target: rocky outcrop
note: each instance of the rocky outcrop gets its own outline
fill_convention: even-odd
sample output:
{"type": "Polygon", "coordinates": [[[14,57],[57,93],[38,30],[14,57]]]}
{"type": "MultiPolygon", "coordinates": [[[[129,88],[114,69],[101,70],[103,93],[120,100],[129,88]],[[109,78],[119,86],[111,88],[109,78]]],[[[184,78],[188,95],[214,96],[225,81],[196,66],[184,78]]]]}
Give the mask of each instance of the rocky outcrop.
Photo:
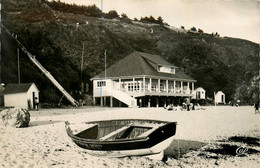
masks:
{"type": "Polygon", "coordinates": [[[6,109],[1,111],[0,114],[0,116],[2,120],[0,124],[0,125],[16,127],[17,128],[28,127],[29,125],[30,119],[30,115],[29,111],[26,110],[21,108],[9,108],[11,109],[6,109]]]}

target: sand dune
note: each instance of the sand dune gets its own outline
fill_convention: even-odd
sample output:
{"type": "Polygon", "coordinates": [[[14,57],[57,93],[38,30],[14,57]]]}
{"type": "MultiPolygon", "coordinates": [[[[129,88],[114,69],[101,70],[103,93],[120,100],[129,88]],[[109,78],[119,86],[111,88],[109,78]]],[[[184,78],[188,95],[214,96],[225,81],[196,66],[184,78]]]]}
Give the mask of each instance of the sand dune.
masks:
{"type": "Polygon", "coordinates": [[[260,114],[254,114],[254,107],[233,107],[224,106],[220,107],[206,107],[206,110],[184,111],[168,111],[162,108],[141,108],[137,109],[121,108],[93,108],[71,109],[42,109],[39,111],[31,111],[31,121],[29,128],[15,128],[0,126],[0,167],[37,167],[85,167],[139,167],[238,167],[259,167],[260,163],[260,145],[259,141],[260,133],[260,114]],[[124,119],[137,118],[153,119],[171,121],[177,121],[178,123],[175,139],[169,148],[165,150],[165,154],[168,158],[167,162],[156,161],[143,157],[105,158],[92,156],[88,154],[82,149],[75,145],[67,135],[64,126],[64,121],[69,121],[76,124],[90,121],[108,119],[124,119]],[[240,156],[233,155],[234,150],[240,147],[245,147],[249,150],[240,156]]]}

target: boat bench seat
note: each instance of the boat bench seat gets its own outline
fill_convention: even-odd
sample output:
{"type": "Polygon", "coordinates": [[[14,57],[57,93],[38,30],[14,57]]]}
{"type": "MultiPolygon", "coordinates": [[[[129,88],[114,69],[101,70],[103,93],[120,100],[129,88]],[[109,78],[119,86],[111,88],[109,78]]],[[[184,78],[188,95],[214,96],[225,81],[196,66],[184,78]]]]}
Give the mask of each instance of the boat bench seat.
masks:
{"type": "Polygon", "coordinates": [[[148,130],[137,137],[138,138],[142,138],[146,137],[161,126],[165,124],[161,123],[162,124],[156,124],[150,123],[152,124],[135,124],[132,126],[143,128],[141,127],[152,128],[148,130]]]}
{"type": "Polygon", "coordinates": [[[138,136],[138,138],[142,138],[146,137],[150,134],[157,129],[158,129],[158,126],[157,126],[155,127],[154,127],[145,132],[138,136]]]}
{"type": "Polygon", "coordinates": [[[108,139],[112,137],[117,134],[126,130],[132,126],[132,124],[128,124],[130,125],[127,125],[112,132],[101,138],[99,139],[103,141],[108,139]]]}

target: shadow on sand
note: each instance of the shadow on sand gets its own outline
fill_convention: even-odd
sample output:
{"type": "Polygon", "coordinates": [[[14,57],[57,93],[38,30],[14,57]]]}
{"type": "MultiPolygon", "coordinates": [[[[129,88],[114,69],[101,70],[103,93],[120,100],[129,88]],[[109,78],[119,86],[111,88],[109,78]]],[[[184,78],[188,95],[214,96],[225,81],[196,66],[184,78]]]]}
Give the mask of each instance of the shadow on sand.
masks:
{"type": "Polygon", "coordinates": [[[197,150],[206,145],[208,144],[204,142],[196,141],[187,140],[177,139],[179,140],[174,140],[170,146],[164,151],[165,156],[169,157],[170,158],[178,159],[180,158],[187,153],[197,150]]]}
{"type": "Polygon", "coordinates": [[[214,149],[215,148],[211,149],[209,148],[204,151],[217,154],[233,156],[241,156],[239,157],[247,156],[244,154],[254,154],[259,153],[259,151],[251,148],[246,148],[245,153],[239,154],[237,153],[239,148],[241,148],[241,146],[237,145],[224,144],[220,144],[214,149]]]}
{"type": "Polygon", "coordinates": [[[253,145],[259,146],[260,144],[260,139],[255,137],[251,137],[239,136],[232,136],[234,137],[230,137],[228,140],[228,141],[237,142],[243,143],[245,144],[255,146],[253,145]]]}
{"type": "Polygon", "coordinates": [[[210,158],[218,159],[222,156],[234,156],[245,157],[249,154],[259,154],[260,152],[259,150],[253,148],[259,146],[259,139],[254,137],[238,136],[232,136],[227,139],[224,140],[220,140],[214,144],[212,144],[209,146],[208,146],[203,150],[201,152],[198,156],[200,156],[210,158]],[[235,143],[232,142],[237,142],[235,143]]]}
{"type": "Polygon", "coordinates": [[[54,121],[50,120],[48,121],[34,121],[30,122],[29,127],[40,126],[45,125],[49,125],[57,123],[63,122],[65,121],[54,121]]]}

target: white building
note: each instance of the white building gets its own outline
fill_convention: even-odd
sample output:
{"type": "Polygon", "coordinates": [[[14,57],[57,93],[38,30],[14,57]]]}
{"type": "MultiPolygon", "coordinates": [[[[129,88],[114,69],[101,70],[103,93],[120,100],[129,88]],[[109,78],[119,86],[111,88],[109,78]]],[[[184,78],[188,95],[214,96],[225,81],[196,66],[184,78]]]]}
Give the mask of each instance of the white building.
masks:
{"type": "Polygon", "coordinates": [[[133,52],[133,53],[125,57],[98,75],[92,78],[93,82],[93,95],[94,103],[103,106],[120,106],[133,107],[137,106],[142,107],[162,107],[171,104],[179,104],[183,102],[184,98],[192,98],[192,91],[194,91],[194,84],[196,81],[187,75],[178,68],[160,57],[161,56],[138,52],[133,52]]]}
{"type": "Polygon", "coordinates": [[[215,103],[218,104],[225,104],[225,95],[222,91],[218,91],[215,95],[215,103]]]}
{"type": "Polygon", "coordinates": [[[34,83],[24,83],[22,84],[8,84],[5,89],[4,92],[4,106],[7,107],[18,107],[29,110],[31,109],[35,109],[36,108],[35,101],[37,97],[39,103],[39,91],[37,87],[34,83]]]}
{"type": "Polygon", "coordinates": [[[4,90],[5,88],[3,83],[1,84],[0,85],[0,106],[4,106],[4,90]]]}
{"type": "Polygon", "coordinates": [[[193,93],[193,99],[197,99],[197,100],[201,99],[205,99],[206,97],[206,92],[202,87],[198,87],[200,88],[195,89],[193,93]]]}

